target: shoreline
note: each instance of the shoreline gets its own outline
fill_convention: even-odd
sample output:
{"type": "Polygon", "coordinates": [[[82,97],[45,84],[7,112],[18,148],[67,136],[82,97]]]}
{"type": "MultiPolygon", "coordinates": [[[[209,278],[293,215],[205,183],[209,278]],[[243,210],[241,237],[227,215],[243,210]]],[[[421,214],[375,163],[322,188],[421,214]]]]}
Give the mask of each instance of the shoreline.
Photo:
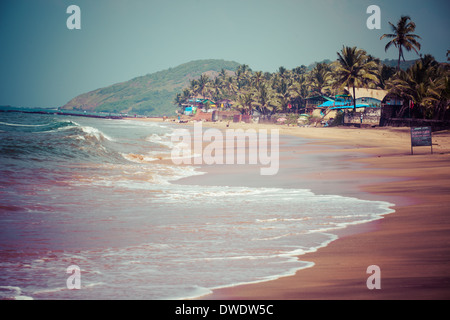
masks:
{"type": "MultiPolygon", "coordinates": [[[[450,261],[450,218],[447,213],[450,203],[450,132],[445,132],[433,134],[433,155],[425,148],[421,148],[412,156],[410,152],[409,128],[377,128],[373,129],[339,128],[310,128],[284,127],[276,125],[232,124],[230,128],[280,128],[280,135],[296,136],[314,140],[310,143],[323,152],[338,155],[350,164],[357,164],[355,168],[344,172],[332,171],[325,178],[320,176],[320,172],[310,172],[307,179],[350,186],[353,190],[340,190],[345,192],[358,194],[358,198],[394,203],[394,212],[374,221],[349,226],[335,232],[339,238],[314,252],[298,256],[298,260],[312,262],[314,267],[298,270],[295,275],[260,282],[213,289],[212,293],[198,298],[208,300],[243,300],[358,299],[450,299],[450,270],[446,267],[450,261]],[[379,265],[381,272],[381,290],[369,290],[365,284],[369,276],[366,271],[369,265],[379,265]],[[361,135],[367,136],[362,142],[361,135]]],[[[206,123],[204,127],[226,128],[224,123],[206,123]]]]}

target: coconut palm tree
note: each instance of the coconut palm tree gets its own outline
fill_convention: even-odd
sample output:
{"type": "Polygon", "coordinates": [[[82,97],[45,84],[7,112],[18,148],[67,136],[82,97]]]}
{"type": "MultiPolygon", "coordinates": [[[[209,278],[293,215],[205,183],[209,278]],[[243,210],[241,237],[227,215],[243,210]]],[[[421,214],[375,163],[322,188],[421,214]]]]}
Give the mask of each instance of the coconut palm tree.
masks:
{"type": "Polygon", "coordinates": [[[279,102],[282,112],[286,112],[289,104],[290,104],[292,97],[290,88],[292,83],[291,83],[290,79],[284,79],[282,78],[280,82],[278,84],[276,88],[276,96],[279,102]]]}
{"type": "Polygon", "coordinates": [[[252,71],[248,65],[243,64],[237,67],[235,75],[238,91],[244,91],[246,87],[250,84],[250,80],[252,72],[252,71]]]}
{"type": "Polygon", "coordinates": [[[285,67],[281,66],[280,66],[278,70],[278,74],[281,79],[284,79],[289,76],[288,74],[288,70],[285,67]]]}
{"type": "Polygon", "coordinates": [[[230,76],[225,80],[223,84],[224,92],[226,92],[227,97],[233,100],[234,100],[238,91],[238,87],[236,81],[236,77],[232,77],[230,76]]]}
{"type": "Polygon", "coordinates": [[[308,75],[307,80],[309,87],[309,89],[312,95],[317,95],[328,94],[330,91],[329,74],[332,68],[328,64],[324,63],[317,63],[315,67],[310,71],[308,75]]]}
{"type": "Polygon", "coordinates": [[[254,73],[251,79],[251,83],[254,89],[256,89],[256,90],[263,84],[264,80],[264,75],[262,71],[258,71],[254,73]]]}
{"type": "Polygon", "coordinates": [[[241,112],[241,114],[248,115],[250,115],[252,110],[253,110],[253,105],[254,101],[252,93],[243,93],[238,96],[237,101],[235,108],[241,112]]]}
{"type": "Polygon", "coordinates": [[[305,80],[305,77],[303,75],[298,79],[299,80],[294,82],[290,88],[291,96],[297,105],[297,112],[299,109],[299,105],[304,107],[306,99],[309,93],[307,88],[307,84],[305,80]]]}
{"type": "Polygon", "coordinates": [[[215,79],[209,82],[209,91],[213,100],[216,101],[221,99],[223,95],[223,81],[218,77],[215,78],[215,79]]]}
{"type": "Polygon", "coordinates": [[[292,69],[292,74],[295,81],[300,81],[303,77],[307,70],[306,66],[302,65],[299,67],[295,67],[297,68],[292,69]]]}
{"type": "Polygon", "coordinates": [[[198,80],[194,79],[193,78],[190,82],[188,90],[190,90],[189,91],[190,99],[198,94],[198,80]]]}
{"type": "Polygon", "coordinates": [[[342,52],[337,52],[338,58],[336,64],[335,63],[336,69],[334,70],[335,86],[341,89],[345,87],[352,88],[353,90],[354,111],[356,108],[356,104],[355,87],[368,87],[370,83],[375,83],[378,81],[377,72],[378,74],[377,64],[374,60],[369,58],[365,50],[354,47],[343,47],[342,52]]]}
{"type": "Polygon", "coordinates": [[[381,64],[379,67],[379,87],[384,90],[386,87],[387,81],[393,77],[396,72],[396,68],[394,67],[388,66],[384,64],[381,64]]]}
{"type": "Polygon", "coordinates": [[[186,101],[182,100],[182,95],[181,93],[177,93],[175,98],[174,99],[173,104],[178,105],[178,107],[181,107],[182,103],[186,101]]]}
{"type": "Polygon", "coordinates": [[[203,73],[197,81],[197,92],[201,94],[203,98],[207,98],[206,97],[209,87],[209,78],[207,75],[203,75],[203,73]]]}
{"type": "Polygon", "coordinates": [[[262,83],[257,89],[254,95],[255,100],[253,103],[256,107],[259,112],[263,115],[269,115],[273,113],[277,108],[279,104],[278,100],[276,99],[272,88],[265,83],[262,83]]]}
{"type": "Polygon", "coordinates": [[[441,120],[445,118],[445,114],[450,108],[450,67],[444,64],[440,64],[436,71],[436,78],[431,80],[431,85],[428,91],[429,95],[425,100],[425,102],[429,102],[434,105],[433,114],[433,119],[437,120],[441,120]]]}
{"type": "Polygon", "coordinates": [[[416,25],[411,19],[409,16],[402,16],[395,26],[390,21],[389,23],[392,29],[393,34],[385,34],[380,37],[380,41],[384,38],[388,38],[392,39],[387,43],[385,47],[386,52],[393,44],[399,50],[399,54],[397,70],[400,70],[400,61],[402,57],[404,62],[405,61],[403,49],[406,49],[409,53],[409,51],[414,50],[418,54],[418,50],[420,50],[421,46],[419,42],[415,39],[422,39],[417,35],[412,33],[415,31],[416,25]]]}
{"type": "Polygon", "coordinates": [[[221,80],[221,81],[225,81],[227,76],[226,70],[223,68],[222,68],[218,76],[221,80]]]}
{"type": "MultiPolygon", "coordinates": [[[[414,106],[414,113],[417,115],[421,114],[424,118],[428,116],[430,118],[433,114],[433,102],[437,101],[438,97],[443,93],[445,98],[445,91],[441,92],[440,90],[442,85],[445,85],[445,80],[441,82],[437,81],[439,77],[439,64],[435,61],[433,57],[429,55],[426,55],[405,71],[400,70],[391,81],[388,81],[389,92],[397,95],[403,98],[406,102],[400,112],[400,117],[409,107],[410,100],[414,106]]],[[[446,76],[443,72],[442,76],[446,76]]]]}

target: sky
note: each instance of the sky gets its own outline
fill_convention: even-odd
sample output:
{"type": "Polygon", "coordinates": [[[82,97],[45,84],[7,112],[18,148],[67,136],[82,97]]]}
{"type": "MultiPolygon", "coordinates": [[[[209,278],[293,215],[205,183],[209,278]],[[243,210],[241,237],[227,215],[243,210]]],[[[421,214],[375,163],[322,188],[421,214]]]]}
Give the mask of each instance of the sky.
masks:
{"type": "MultiPolygon", "coordinates": [[[[77,95],[150,73],[167,69],[191,61],[201,59],[223,59],[249,65],[252,70],[274,72],[281,66],[289,69],[327,59],[334,60],[343,46],[356,46],[381,59],[398,59],[398,51],[393,47],[385,52],[386,39],[380,40],[381,35],[392,32],[388,22],[396,23],[402,15],[409,15],[417,26],[415,33],[421,37],[421,54],[431,54],[439,61],[447,61],[446,52],[450,47],[449,26],[450,1],[445,0],[245,0],[0,0],[0,104],[25,107],[60,107],[77,95]],[[369,5],[377,5],[380,9],[381,29],[369,29],[366,23],[371,15],[366,12],[369,5]],[[71,4],[80,7],[80,29],[68,29],[66,22],[73,15],[66,10],[71,4]]],[[[419,56],[413,52],[405,54],[406,59],[415,59],[419,56]]]]}

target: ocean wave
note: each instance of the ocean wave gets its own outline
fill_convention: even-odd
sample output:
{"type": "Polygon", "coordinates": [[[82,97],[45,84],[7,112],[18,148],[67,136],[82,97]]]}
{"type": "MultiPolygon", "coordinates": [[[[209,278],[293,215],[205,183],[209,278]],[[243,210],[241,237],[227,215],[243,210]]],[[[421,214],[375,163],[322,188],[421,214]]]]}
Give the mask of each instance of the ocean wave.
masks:
{"type": "Polygon", "coordinates": [[[20,127],[40,127],[50,125],[48,124],[42,124],[34,125],[24,124],[10,123],[0,122],[1,125],[13,126],[20,127]]]}
{"type": "Polygon", "coordinates": [[[146,141],[154,143],[165,146],[169,148],[173,148],[174,146],[173,142],[171,140],[171,134],[167,133],[166,133],[162,135],[157,134],[153,134],[145,138],[146,141]]]}
{"type": "Polygon", "coordinates": [[[112,162],[116,163],[125,161],[118,152],[114,149],[115,140],[111,137],[100,130],[92,126],[81,125],[75,121],[58,119],[53,121],[35,125],[25,124],[17,127],[13,126],[8,127],[7,132],[3,134],[0,150],[4,158],[10,158],[16,160],[28,161],[32,160],[41,162],[46,161],[65,161],[94,160],[94,162],[112,162]]]}
{"type": "Polygon", "coordinates": [[[55,121],[38,124],[14,123],[4,122],[0,122],[0,126],[1,125],[9,127],[9,130],[5,131],[22,132],[45,133],[69,127],[79,126],[72,121],[64,120],[62,121],[55,121]]]}
{"type": "Polygon", "coordinates": [[[20,287],[14,286],[0,286],[0,299],[9,300],[33,300],[33,298],[28,296],[22,295],[22,290],[20,287]]]}
{"type": "Polygon", "coordinates": [[[127,154],[123,153],[120,153],[124,159],[125,159],[132,162],[143,164],[153,162],[159,160],[163,160],[163,157],[161,156],[155,156],[155,157],[138,154],[131,153],[127,154]]]}
{"type": "Polygon", "coordinates": [[[111,141],[115,141],[115,140],[98,129],[93,127],[85,126],[80,126],[80,128],[85,134],[89,136],[94,137],[101,141],[106,140],[111,141]]]}

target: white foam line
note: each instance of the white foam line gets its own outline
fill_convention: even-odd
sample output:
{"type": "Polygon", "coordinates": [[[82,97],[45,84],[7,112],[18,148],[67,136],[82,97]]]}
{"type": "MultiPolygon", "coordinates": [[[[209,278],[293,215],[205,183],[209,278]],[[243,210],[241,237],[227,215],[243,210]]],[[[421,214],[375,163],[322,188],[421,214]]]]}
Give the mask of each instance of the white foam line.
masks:
{"type": "MultiPolygon", "coordinates": [[[[306,265],[301,267],[293,268],[283,273],[271,276],[268,276],[262,279],[252,281],[233,283],[209,288],[205,288],[205,290],[210,290],[212,294],[214,290],[238,286],[242,285],[260,283],[275,280],[283,277],[295,275],[299,270],[310,268],[316,265],[312,262],[306,261],[301,261],[296,257],[309,253],[315,252],[319,249],[328,246],[332,242],[340,238],[336,235],[330,233],[320,232],[330,237],[329,239],[324,241],[319,245],[306,250],[302,249],[296,249],[291,252],[275,255],[279,257],[287,257],[288,261],[294,258],[296,262],[305,263],[306,265]]],[[[395,205],[389,203],[380,201],[379,207],[387,210],[384,213],[378,214],[372,219],[347,223],[343,223],[339,226],[331,229],[337,229],[344,228],[348,225],[360,224],[377,220],[382,219],[384,215],[386,215],[395,212],[391,207],[395,205]]],[[[239,257],[229,257],[228,259],[269,258],[274,256],[259,257],[255,256],[254,257],[244,256],[239,257]]],[[[208,295],[208,293],[205,293],[196,297],[184,297],[179,300],[198,298],[208,295]]],[[[212,260],[218,260],[222,258],[205,258],[212,260]]],[[[327,231],[330,229],[322,229],[327,231]]],[[[226,257],[221,259],[227,259],[226,257]]],[[[319,232],[318,230],[314,232],[319,232]]]]}
{"type": "Polygon", "coordinates": [[[52,125],[50,124],[33,125],[19,124],[14,124],[10,123],[0,122],[0,124],[6,125],[9,126],[27,127],[38,127],[52,125]]]}
{"type": "Polygon", "coordinates": [[[16,300],[35,300],[31,297],[22,295],[22,291],[20,287],[14,286],[0,286],[0,291],[3,290],[7,290],[12,291],[13,295],[12,297],[8,297],[8,298],[12,298],[16,300]]]}

